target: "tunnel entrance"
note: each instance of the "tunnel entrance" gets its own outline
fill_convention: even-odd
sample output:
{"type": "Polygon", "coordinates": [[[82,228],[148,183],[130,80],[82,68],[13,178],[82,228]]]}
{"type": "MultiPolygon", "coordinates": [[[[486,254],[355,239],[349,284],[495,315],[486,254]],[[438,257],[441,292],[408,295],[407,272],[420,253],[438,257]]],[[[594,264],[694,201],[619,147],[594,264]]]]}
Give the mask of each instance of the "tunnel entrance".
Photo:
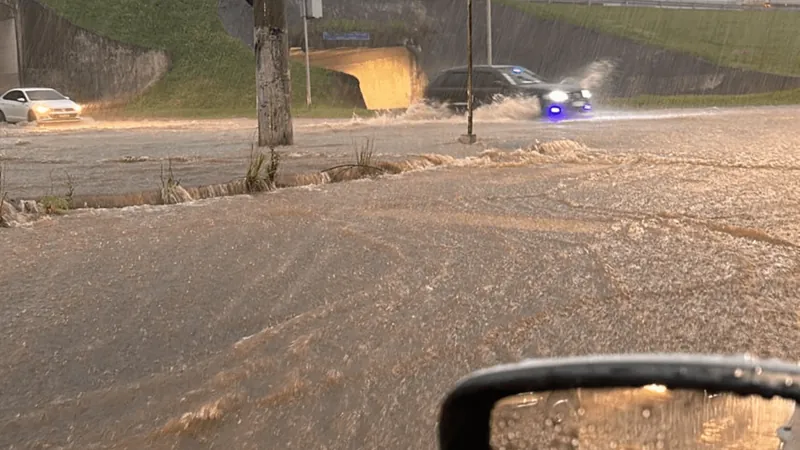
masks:
{"type": "Polygon", "coordinates": [[[0,93],[20,85],[19,60],[17,34],[17,25],[14,10],[11,6],[0,3],[0,93]]]}
{"type": "MultiPolygon", "coordinates": [[[[361,90],[360,81],[354,76],[343,72],[333,71],[333,89],[335,96],[331,99],[333,106],[349,107],[353,107],[361,109],[367,109],[366,104],[361,90]]],[[[314,95],[314,86],[312,86],[312,99],[314,95]]]]}

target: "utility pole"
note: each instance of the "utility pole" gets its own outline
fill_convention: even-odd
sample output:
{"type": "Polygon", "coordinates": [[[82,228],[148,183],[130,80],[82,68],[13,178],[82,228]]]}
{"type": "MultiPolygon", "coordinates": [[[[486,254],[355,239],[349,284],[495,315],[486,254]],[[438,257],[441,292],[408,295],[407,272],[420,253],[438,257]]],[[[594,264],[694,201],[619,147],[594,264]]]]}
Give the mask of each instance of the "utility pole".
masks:
{"type": "Polygon", "coordinates": [[[492,0],[486,0],[487,8],[486,16],[487,18],[487,65],[493,65],[492,36],[492,0]]]}
{"type": "Polygon", "coordinates": [[[467,0],[468,11],[467,38],[467,134],[460,137],[460,142],[467,144],[473,144],[478,140],[473,133],[473,57],[473,0],[467,0]]]}
{"type": "Polygon", "coordinates": [[[309,47],[308,28],[308,21],[309,17],[308,4],[308,0],[302,0],[303,25],[304,27],[304,37],[306,73],[306,106],[310,109],[312,104],[311,93],[311,80],[309,47]]]}
{"type": "Polygon", "coordinates": [[[254,0],[254,24],[256,64],[257,105],[258,119],[258,147],[270,146],[293,145],[293,128],[291,110],[291,89],[286,9],[285,0],[254,0]]]}

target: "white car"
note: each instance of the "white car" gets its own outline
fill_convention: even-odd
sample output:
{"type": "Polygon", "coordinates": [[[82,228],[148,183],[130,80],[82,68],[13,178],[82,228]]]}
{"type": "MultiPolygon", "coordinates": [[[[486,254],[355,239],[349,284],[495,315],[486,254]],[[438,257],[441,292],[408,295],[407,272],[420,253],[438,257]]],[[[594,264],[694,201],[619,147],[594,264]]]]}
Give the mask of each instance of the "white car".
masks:
{"type": "Polygon", "coordinates": [[[54,122],[77,121],[81,120],[82,107],[54,89],[46,88],[19,88],[9,90],[0,96],[0,122],[18,123],[27,121],[45,123],[54,122]]]}

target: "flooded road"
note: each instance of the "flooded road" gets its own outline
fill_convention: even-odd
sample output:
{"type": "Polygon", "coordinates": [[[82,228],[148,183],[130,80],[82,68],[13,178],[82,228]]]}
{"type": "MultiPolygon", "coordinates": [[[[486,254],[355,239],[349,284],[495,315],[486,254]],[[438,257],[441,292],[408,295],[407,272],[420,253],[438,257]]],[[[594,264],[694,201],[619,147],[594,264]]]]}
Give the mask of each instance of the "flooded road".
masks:
{"type": "MultiPolygon", "coordinates": [[[[707,152],[742,152],[742,142],[763,142],[776,139],[788,146],[799,139],[787,131],[800,119],[800,109],[780,108],[673,110],[650,112],[597,111],[592,118],[554,123],[537,118],[533,106],[513,104],[476,112],[475,132],[481,141],[475,146],[464,146],[456,141],[465,131],[464,119],[435,110],[415,109],[401,116],[351,120],[322,120],[300,119],[296,121],[296,146],[279,150],[284,158],[279,173],[285,175],[317,171],[342,164],[355,163],[355,152],[369,140],[373,142],[376,159],[394,161],[406,159],[415,154],[430,153],[459,157],[474,155],[488,148],[509,150],[528,146],[532,141],[564,138],[580,140],[590,146],[618,152],[641,151],[660,154],[678,153],[696,157],[700,148],[707,152]],[[774,136],[774,130],[781,130],[780,135],[774,136]]],[[[166,168],[171,158],[175,176],[187,187],[224,183],[244,177],[256,134],[255,122],[250,119],[211,121],[88,122],[80,126],[0,127],[0,160],[6,165],[7,187],[11,198],[29,198],[46,195],[64,195],[69,179],[76,195],[121,194],[161,188],[162,167],[166,168]]]]}
{"type": "MultiPolygon", "coordinates": [[[[168,207],[142,207],[108,211],[81,211],[0,232],[0,306],[0,448],[228,448],[243,449],[436,448],[435,427],[440,400],[458,378],[477,368],[527,357],[613,352],[685,351],[758,354],[798,361],[800,294],[800,206],[798,110],[774,108],[715,112],[704,116],[596,121],[554,125],[512,122],[475,127],[487,147],[529,145],[532,140],[567,137],[587,144],[523,164],[449,167],[371,180],[280,190],[263,195],[224,198],[168,207]]],[[[204,137],[219,135],[218,146],[204,149],[199,131],[157,128],[63,133],[22,132],[31,143],[5,150],[20,158],[93,160],[116,158],[142,146],[141,154],[162,155],[177,141],[193,143],[174,154],[209,156],[246,143],[250,132],[245,121],[240,129],[205,131],[204,137]],[[121,135],[129,141],[125,151],[94,152],[121,135]],[[91,153],[78,143],[94,135],[91,153]],[[58,150],[69,141],[70,153],[58,150]]],[[[357,134],[373,136],[383,152],[479,152],[452,144],[461,126],[444,121],[417,125],[340,124],[344,131],[298,134],[298,142],[348,141],[357,134]],[[426,137],[439,149],[421,147],[426,137]]],[[[10,161],[39,174],[38,163],[23,163],[10,161]]],[[[97,163],[101,173],[113,166],[97,163]]]]}

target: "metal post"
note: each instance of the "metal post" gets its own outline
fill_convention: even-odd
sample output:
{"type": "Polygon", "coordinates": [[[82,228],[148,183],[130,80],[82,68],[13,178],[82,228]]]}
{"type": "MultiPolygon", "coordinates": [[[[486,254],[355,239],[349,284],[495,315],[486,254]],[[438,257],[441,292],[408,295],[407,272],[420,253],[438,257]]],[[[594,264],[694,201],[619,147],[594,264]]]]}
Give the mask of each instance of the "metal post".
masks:
{"type": "Polygon", "coordinates": [[[472,144],[474,142],[473,127],[473,47],[473,0],[468,0],[468,23],[467,30],[468,36],[467,79],[467,96],[468,118],[468,124],[467,135],[472,144]]]}
{"type": "Polygon", "coordinates": [[[493,65],[492,48],[492,0],[486,0],[487,4],[487,65],[493,65]]]}
{"type": "Polygon", "coordinates": [[[473,19],[472,0],[467,0],[468,8],[467,41],[467,118],[468,122],[467,127],[467,134],[460,136],[459,142],[466,144],[473,144],[477,141],[476,137],[473,133],[473,86],[472,82],[473,78],[473,56],[472,58],[473,48],[472,44],[473,38],[473,29],[472,25],[473,19]]]}
{"type": "Polygon", "coordinates": [[[312,104],[311,93],[311,83],[310,62],[309,49],[308,26],[308,21],[307,0],[302,0],[303,6],[303,18],[304,32],[305,52],[306,76],[306,103],[308,108],[310,108],[312,104]]]}

